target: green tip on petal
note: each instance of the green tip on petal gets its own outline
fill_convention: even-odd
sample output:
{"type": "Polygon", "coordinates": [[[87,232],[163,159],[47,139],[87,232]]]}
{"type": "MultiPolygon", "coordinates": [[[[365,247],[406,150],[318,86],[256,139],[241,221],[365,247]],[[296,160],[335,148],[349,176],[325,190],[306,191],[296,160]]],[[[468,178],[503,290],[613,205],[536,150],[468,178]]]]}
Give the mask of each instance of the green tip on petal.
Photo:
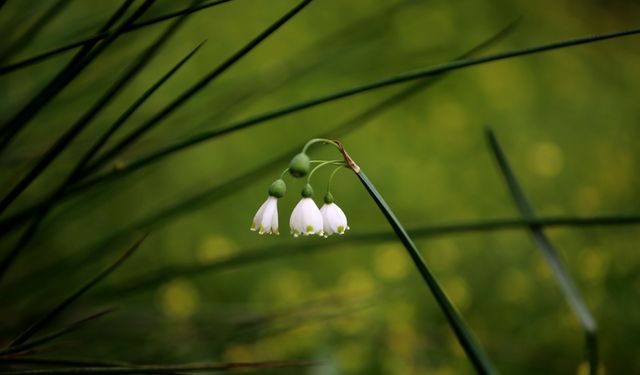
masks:
{"type": "Polygon", "coordinates": [[[290,174],[295,177],[298,178],[306,176],[310,172],[311,165],[309,156],[305,153],[298,153],[291,161],[289,167],[290,174]]]}
{"type": "Polygon", "coordinates": [[[345,228],[341,225],[337,227],[337,232],[341,234],[344,233],[345,228]]]}
{"type": "Polygon", "coordinates": [[[272,183],[269,189],[269,195],[277,198],[281,198],[285,195],[286,191],[286,186],[285,182],[281,179],[278,179],[272,183]]]}
{"type": "Polygon", "coordinates": [[[307,234],[308,233],[313,233],[314,231],[314,230],[313,226],[310,225],[306,227],[307,234]]]}

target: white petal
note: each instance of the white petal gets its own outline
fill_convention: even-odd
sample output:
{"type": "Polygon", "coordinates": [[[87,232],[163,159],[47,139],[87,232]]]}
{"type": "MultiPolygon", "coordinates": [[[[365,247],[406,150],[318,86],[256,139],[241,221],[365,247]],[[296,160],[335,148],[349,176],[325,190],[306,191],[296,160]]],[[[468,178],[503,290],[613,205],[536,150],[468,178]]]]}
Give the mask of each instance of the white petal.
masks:
{"type": "Polygon", "coordinates": [[[274,198],[270,196],[269,196],[265,202],[261,205],[256,214],[254,217],[251,228],[252,232],[253,231],[259,230],[260,225],[261,225],[265,210],[268,205],[270,198],[274,198]]]}
{"type": "Polygon", "coordinates": [[[263,214],[260,230],[260,234],[266,233],[271,234],[272,232],[272,224],[274,212],[278,211],[277,210],[277,199],[273,197],[269,197],[267,201],[267,205],[263,214]]]}

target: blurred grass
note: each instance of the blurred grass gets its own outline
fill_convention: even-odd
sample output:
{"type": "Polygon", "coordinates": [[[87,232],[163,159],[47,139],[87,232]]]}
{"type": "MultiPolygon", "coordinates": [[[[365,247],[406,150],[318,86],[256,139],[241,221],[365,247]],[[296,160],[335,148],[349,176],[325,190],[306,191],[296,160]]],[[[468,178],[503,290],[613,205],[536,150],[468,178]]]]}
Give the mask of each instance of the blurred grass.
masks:
{"type": "MultiPolygon", "coordinates": [[[[638,148],[640,114],[634,93],[640,89],[638,39],[631,37],[472,68],[455,74],[341,139],[371,177],[403,223],[411,227],[519,216],[511,203],[483,139],[482,126],[491,122],[499,135],[538,216],[636,214],[640,211],[638,148]]],[[[147,362],[161,358],[177,362],[211,359],[243,361],[272,357],[321,358],[330,363],[309,373],[459,374],[472,372],[432,301],[413,297],[423,288],[395,243],[361,244],[343,238],[325,240],[333,251],[310,251],[308,255],[282,258],[237,269],[175,280],[118,302],[119,311],[67,339],[57,350],[87,357],[147,362]],[[274,311],[347,291],[373,296],[371,308],[299,324],[276,334],[240,342],[228,339],[226,318],[274,311]]],[[[345,2],[326,0],[316,2],[146,137],[125,155],[126,161],[220,123],[211,118],[232,104],[228,92],[248,93],[269,87],[276,78],[299,66],[315,66],[278,89],[243,103],[226,116],[229,122],[293,102],[410,69],[444,62],[518,15],[524,16],[518,31],[487,53],[637,26],[638,5],[633,2],[482,2],[400,1],[388,5],[368,0],[345,2]],[[323,38],[354,22],[354,31],[323,38]],[[357,20],[382,13],[363,24],[357,20]]],[[[475,233],[416,241],[428,263],[503,373],[584,373],[580,330],[525,230],[475,233]]],[[[87,247],[194,194],[238,176],[311,137],[329,129],[402,88],[389,88],[310,110],[204,144],[63,203],[45,221],[26,258],[19,260],[2,288],[56,259],[76,260],[87,247]]],[[[148,118],[293,5],[291,1],[262,2],[239,0],[194,14],[154,60],[7,212],[16,212],[49,191],[110,123],[192,46],[206,38],[210,42],[136,113],[113,142],[148,118]]],[[[636,255],[640,232],[635,226],[593,228],[553,228],[548,231],[601,325],[601,363],[608,374],[639,373],[634,361],[640,324],[629,317],[639,315],[640,261],[636,255]]],[[[104,284],[114,287],[136,275],[167,267],[197,264],[251,249],[282,245],[286,239],[251,236],[249,221],[274,176],[267,176],[219,201],[171,221],[150,236],[135,258],[104,284]]],[[[3,195],[44,151],[96,99],[133,57],[162,32],[162,24],[126,35],[43,110],[0,158],[3,195]]],[[[47,302],[58,301],[105,264],[92,262],[69,273],[50,275],[13,305],[0,310],[2,338],[13,338],[47,302]]],[[[118,4],[74,1],[15,57],[16,61],[91,33],[118,4]]],[[[0,120],[5,121],[71,56],[62,56],[0,78],[0,120]]],[[[345,174],[337,176],[333,195],[348,215],[353,236],[387,228],[352,176],[345,174]]],[[[0,10],[0,28],[16,39],[33,18],[51,5],[38,1],[28,13],[19,1],[8,1],[0,10]]],[[[300,186],[292,183],[281,205],[281,220],[286,221],[300,186]]],[[[149,17],[185,7],[191,2],[158,1],[149,17]]],[[[77,305],[76,319],[96,311],[95,297],[77,305]]],[[[16,238],[6,235],[0,241],[3,255],[16,238]]],[[[357,306],[359,299],[348,293],[346,299],[357,306]]]]}

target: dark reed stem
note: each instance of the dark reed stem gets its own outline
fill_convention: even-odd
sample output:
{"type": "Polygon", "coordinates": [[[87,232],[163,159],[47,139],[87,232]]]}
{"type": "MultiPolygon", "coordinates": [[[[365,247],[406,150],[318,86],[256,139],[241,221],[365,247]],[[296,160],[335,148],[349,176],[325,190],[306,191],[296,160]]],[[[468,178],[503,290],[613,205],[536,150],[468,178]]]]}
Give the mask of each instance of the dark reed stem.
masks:
{"type": "MultiPolygon", "coordinates": [[[[109,34],[110,38],[105,41],[94,48],[97,42],[87,44],[76,53],[71,60],[58,74],[6,123],[2,125],[0,144],[0,150],[1,152],[34,116],[51,100],[60,92],[93,60],[100,55],[103,50],[111,44],[120,33],[123,27],[129,24],[147,10],[151,4],[151,0],[142,5],[119,27],[114,32],[109,34]]],[[[103,26],[100,31],[108,31],[117,23],[134,1],[132,0],[125,0],[123,3],[103,26]]]]}
{"type": "MultiPolygon", "coordinates": [[[[104,108],[131,80],[151,59],[160,47],[173,32],[177,26],[177,24],[172,27],[150,47],[145,50],[137,60],[107,91],[99,100],[58,139],[45,153],[37,163],[18,183],[0,202],[0,214],[58,157],[66,147],[104,108]]],[[[69,82],[118,36],[119,32],[115,31],[113,36],[106,40],[89,53],[73,70],[65,80],[65,85],[69,82]]],[[[135,14],[128,19],[125,24],[131,23],[145,11],[156,0],[147,0],[138,10],[135,14]]]]}
{"type": "Polygon", "coordinates": [[[154,116],[134,130],[117,144],[107,151],[87,168],[84,173],[89,173],[100,167],[129,146],[137,139],[155,126],[162,120],[179,108],[189,99],[205,87],[240,60],[309,4],[312,0],[303,0],[292,9],[262,32],[195,84],[188,89],[154,116]]]}
{"type": "Polygon", "coordinates": [[[15,54],[19,52],[37,36],[39,32],[57,16],[70,2],[70,0],[58,0],[42,15],[16,40],[0,53],[0,64],[1,64],[10,59],[15,54]]]}
{"type": "Polygon", "coordinates": [[[89,316],[72,323],[69,325],[61,329],[37,339],[32,340],[19,345],[13,346],[0,350],[0,361],[4,361],[2,357],[10,354],[23,352],[42,345],[63,336],[73,332],[83,327],[87,324],[99,318],[115,311],[115,309],[108,309],[89,316]]]}
{"type": "MultiPolygon", "coordinates": [[[[404,73],[399,75],[358,86],[294,104],[280,109],[273,110],[227,126],[195,135],[146,155],[129,163],[123,168],[112,173],[128,173],[156,162],[165,157],[199,143],[263,123],[273,119],[281,117],[319,105],[369,91],[417,79],[439,75],[448,72],[464,68],[521,56],[529,55],[562,48],[601,41],[640,33],[640,28],[624,31],[584,37],[499,53],[483,57],[471,58],[404,73]]],[[[156,116],[158,120],[165,116],[156,116]]],[[[150,122],[147,126],[153,126],[150,122]]]]}
{"type": "MultiPolygon", "coordinates": [[[[143,51],[133,65],[129,67],[99,100],[64,134],[58,140],[47,152],[41,160],[21,181],[0,204],[5,208],[42,172],[66,147],[115,97],[144,67],[156,54],[162,46],[178,29],[186,20],[186,16],[179,18],[162,34],[156,40],[153,44],[143,51]],[[8,197],[13,198],[8,201],[8,197]]],[[[4,276],[11,265],[33,237],[41,223],[58,198],[62,196],[69,185],[80,173],[89,161],[111,134],[97,141],[94,146],[88,150],[76,165],[70,174],[38,211],[35,218],[18,240],[16,246],[0,261],[0,278],[4,276]]]]}
{"type": "Polygon", "coordinates": [[[491,362],[481,347],[476,341],[472,332],[466,325],[463,319],[453,305],[440,285],[427,266],[417,248],[402,225],[393,213],[391,209],[365,174],[358,168],[354,168],[354,171],[391,226],[410,256],[426,284],[428,286],[454,332],[460,344],[476,370],[480,374],[497,374],[491,362]]]}
{"type": "MultiPolygon", "coordinates": [[[[565,266],[550,240],[539,225],[531,224],[528,228],[535,242],[547,261],[565,298],[578,320],[585,334],[585,345],[586,357],[589,363],[589,375],[596,375],[598,366],[597,339],[597,324],[565,266]]],[[[486,133],[489,146],[495,157],[516,206],[524,218],[531,220],[535,218],[535,213],[507,160],[506,156],[495,135],[491,129],[487,129],[486,133]]]]}
{"type": "Polygon", "coordinates": [[[10,343],[9,348],[24,344],[29,339],[47,325],[63,311],[88,291],[108,276],[123,264],[140,246],[146,237],[146,235],[138,240],[118,259],[110,266],[95,276],[75,292],[65,299],[23,332],[15,339],[10,343]]]}
{"type": "Polygon", "coordinates": [[[139,107],[143,105],[150,96],[156,91],[174,74],[197,52],[206,41],[203,41],[149,88],[133,103],[123,113],[92,146],[84,155],[78,163],[66,182],[64,191],[60,191],[56,200],[51,196],[46,198],[42,201],[17,214],[0,221],[0,228],[4,230],[11,230],[17,225],[23,222],[42,210],[45,205],[54,203],[59,201],[61,197],[67,196],[71,183],[77,179],[82,170],[91,159],[111,137],[135,112],[139,107]]]}
{"type": "MultiPolygon", "coordinates": [[[[85,46],[89,44],[96,43],[108,37],[109,33],[106,31],[102,31],[95,35],[60,47],[58,47],[32,57],[20,61],[12,64],[0,67],[0,75],[4,75],[19,69],[27,67],[62,53],[76,48],[85,46]]],[[[152,18],[148,20],[136,22],[124,30],[123,33],[127,33],[138,30],[142,28],[177,17],[194,13],[211,7],[229,2],[234,0],[218,0],[205,4],[195,5],[188,8],[152,18]]]]}
{"type": "Polygon", "coordinates": [[[219,372],[256,369],[269,369],[291,367],[305,367],[322,365],[316,361],[264,361],[262,362],[242,362],[220,363],[202,363],[178,365],[150,365],[85,367],[45,369],[15,370],[2,372],[3,374],[10,375],[34,375],[49,374],[53,375],[72,374],[132,374],[190,372],[211,372],[215,371],[219,372]]]}

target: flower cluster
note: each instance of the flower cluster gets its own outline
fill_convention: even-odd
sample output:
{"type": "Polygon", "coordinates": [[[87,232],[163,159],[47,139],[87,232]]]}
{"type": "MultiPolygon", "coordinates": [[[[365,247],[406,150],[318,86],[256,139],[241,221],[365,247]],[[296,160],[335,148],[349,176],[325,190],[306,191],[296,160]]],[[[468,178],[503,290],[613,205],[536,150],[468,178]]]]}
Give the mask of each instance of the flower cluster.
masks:
{"type": "Polygon", "coordinates": [[[260,234],[279,234],[278,210],[277,205],[278,199],[284,197],[286,190],[286,185],[283,179],[287,172],[297,179],[307,176],[308,179],[301,192],[302,197],[293,210],[289,222],[291,233],[294,237],[316,235],[327,237],[335,233],[342,235],[349,228],[346,216],[342,210],[334,201],[333,195],[329,191],[333,177],[338,170],[346,167],[345,162],[340,160],[323,161],[311,160],[305,150],[312,144],[318,142],[330,143],[331,141],[319,139],[309,141],[302,152],[293,158],[289,166],[278,180],[274,181],[270,187],[267,200],[261,205],[253,219],[251,230],[256,231],[260,234]],[[324,204],[320,209],[312,198],[314,191],[310,183],[311,176],[317,169],[330,165],[337,166],[329,178],[329,186],[324,198],[324,204]],[[312,170],[311,165],[314,163],[318,163],[312,170]]]}

